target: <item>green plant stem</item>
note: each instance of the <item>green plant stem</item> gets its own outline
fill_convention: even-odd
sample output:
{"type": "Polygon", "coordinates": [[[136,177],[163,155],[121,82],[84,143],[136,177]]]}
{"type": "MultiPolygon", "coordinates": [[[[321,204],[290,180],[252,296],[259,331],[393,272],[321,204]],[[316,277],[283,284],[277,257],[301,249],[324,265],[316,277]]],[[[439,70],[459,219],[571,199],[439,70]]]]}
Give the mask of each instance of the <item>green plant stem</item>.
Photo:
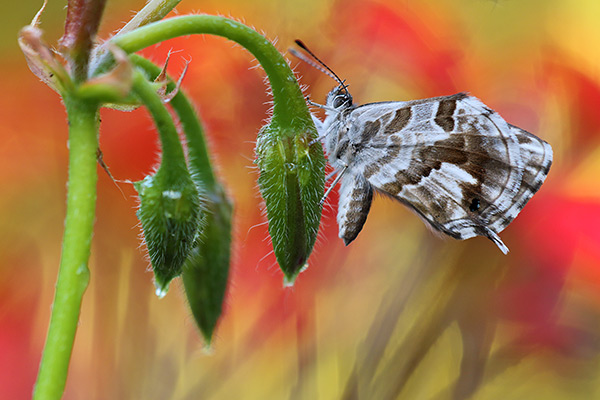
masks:
{"type": "Polygon", "coordinates": [[[175,168],[180,168],[187,169],[184,153],[177,131],[176,127],[170,114],[157,93],[155,88],[144,76],[141,72],[135,70],[133,80],[133,91],[140,99],[143,104],[147,107],[153,118],[160,138],[162,149],[161,170],[164,166],[164,171],[171,172],[175,168]]]}
{"type": "MultiPolygon", "coordinates": [[[[128,53],[132,53],[157,43],[171,38],[193,34],[213,34],[227,38],[238,43],[254,55],[266,72],[273,92],[274,104],[272,124],[289,128],[294,128],[300,125],[304,128],[310,119],[308,108],[297,81],[287,62],[270,41],[252,29],[245,25],[227,18],[209,15],[187,15],[156,22],[127,33],[116,36],[111,41],[128,53]]],[[[103,62],[93,74],[105,71],[111,64],[103,62]]],[[[290,129],[290,135],[295,135],[294,129],[290,129]]]]}
{"type": "MultiPolygon", "coordinates": [[[[209,197],[222,191],[213,171],[202,127],[197,114],[193,106],[188,99],[181,88],[169,103],[178,116],[187,140],[190,160],[190,169],[194,178],[201,182],[205,192],[209,197]]],[[[161,69],[156,65],[143,57],[134,54],[130,56],[133,63],[144,71],[148,76],[150,80],[154,80],[161,73],[161,69]]],[[[175,84],[171,82],[167,87],[169,91],[176,89],[175,84]]]]}
{"type": "Polygon", "coordinates": [[[69,121],[69,170],[66,217],[62,253],[50,323],[33,396],[34,400],[60,399],[63,394],[77,326],[79,317],[82,298],[89,281],[88,265],[95,214],[97,171],[97,150],[98,146],[97,131],[97,104],[88,102],[66,95],[64,99],[69,121]]]}

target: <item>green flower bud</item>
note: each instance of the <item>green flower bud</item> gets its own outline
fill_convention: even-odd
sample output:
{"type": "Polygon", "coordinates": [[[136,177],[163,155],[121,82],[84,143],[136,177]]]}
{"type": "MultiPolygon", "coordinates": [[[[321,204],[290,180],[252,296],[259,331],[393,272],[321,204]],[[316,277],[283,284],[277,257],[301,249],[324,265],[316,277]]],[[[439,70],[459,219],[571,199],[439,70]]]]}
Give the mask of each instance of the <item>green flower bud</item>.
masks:
{"type": "MultiPolygon", "coordinates": [[[[285,59],[268,39],[247,26],[227,18],[205,15],[190,15],[158,22],[114,37],[113,42],[127,52],[132,53],[166,38],[196,33],[220,35],[238,43],[254,55],[267,74],[273,97],[273,115],[271,123],[262,129],[257,140],[257,161],[260,171],[259,185],[266,204],[270,232],[276,258],[285,275],[285,284],[292,284],[299,272],[304,267],[316,240],[322,209],[320,202],[324,192],[324,172],[325,160],[321,144],[313,143],[318,136],[305,100],[297,80],[285,59]]],[[[103,71],[104,65],[98,65],[96,72],[103,71]]],[[[205,159],[201,164],[210,165],[205,159]]]]}
{"type": "Polygon", "coordinates": [[[285,276],[285,285],[292,285],[298,274],[306,267],[306,263],[314,245],[319,227],[322,209],[320,201],[324,191],[324,172],[325,162],[321,145],[313,142],[318,135],[311,120],[298,119],[293,126],[289,126],[284,129],[273,122],[262,129],[258,136],[256,151],[260,175],[258,182],[262,196],[266,204],[270,233],[276,258],[285,276]]]}
{"type": "Polygon", "coordinates": [[[134,185],[140,196],[140,205],[137,215],[141,222],[145,240],[155,277],[156,294],[162,298],[167,292],[170,281],[181,273],[183,264],[195,243],[200,223],[201,208],[198,190],[193,182],[187,169],[179,165],[163,164],[155,174],[148,176],[134,185]]]}
{"type": "Polygon", "coordinates": [[[205,225],[184,265],[182,275],[186,296],[194,318],[208,346],[210,345],[213,333],[221,313],[227,284],[230,259],[232,207],[223,192],[221,191],[207,200],[207,212],[205,225]]]}
{"type": "MultiPolygon", "coordinates": [[[[189,154],[189,166],[192,178],[198,187],[204,188],[205,200],[202,205],[206,211],[203,226],[183,267],[182,275],[186,296],[194,318],[207,344],[210,345],[213,333],[221,313],[228,279],[230,257],[232,206],[220,184],[213,173],[200,121],[193,107],[183,92],[179,90],[170,103],[180,120],[181,126],[186,136],[189,154]]],[[[161,74],[161,69],[141,57],[135,55],[131,57],[137,66],[142,68],[153,79],[161,74]]],[[[175,84],[167,83],[167,90],[175,90],[175,84]]]]}

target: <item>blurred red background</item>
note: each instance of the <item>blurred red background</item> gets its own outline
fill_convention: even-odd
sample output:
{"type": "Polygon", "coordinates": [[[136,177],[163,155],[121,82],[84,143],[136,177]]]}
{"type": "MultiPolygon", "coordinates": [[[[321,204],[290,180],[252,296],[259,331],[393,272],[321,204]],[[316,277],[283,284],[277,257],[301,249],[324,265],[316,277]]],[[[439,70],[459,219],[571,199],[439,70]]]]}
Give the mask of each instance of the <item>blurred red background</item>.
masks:
{"type": "MultiPolygon", "coordinates": [[[[218,328],[212,354],[205,354],[178,282],[165,299],[156,299],[135,216],[136,202],[132,185],[121,184],[125,197],[99,168],[97,219],[91,259],[91,283],[85,295],[65,399],[261,399],[404,398],[408,399],[467,398],[589,399],[600,395],[600,229],[600,31],[598,2],[478,0],[249,2],[184,0],[178,13],[199,12],[232,16],[265,33],[283,53],[300,37],[349,84],[356,103],[412,99],[470,91],[508,120],[552,143],[555,161],[545,185],[501,236],[512,251],[504,257],[490,241],[478,238],[462,242],[435,237],[406,207],[377,197],[363,233],[347,249],[338,238],[335,220],[337,194],[330,195],[316,249],[294,288],[284,288],[269,244],[253,161],[254,140],[270,109],[263,71],[246,51],[219,37],[199,36],[171,40],[143,52],[158,63],[173,49],[169,72],[178,76],[186,60],[193,59],[183,85],[200,110],[219,174],[235,204],[233,261],[224,315],[218,328]]],[[[45,337],[59,259],[64,214],[67,160],[65,112],[57,95],[31,75],[16,44],[17,30],[28,23],[41,4],[29,0],[5,3],[0,26],[3,94],[0,104],[0,398],[12,399],[30,398],[45,337]]],[[[135,181],[149,173],[156,162],[158,149],[151,121],[143,109],[127,113],[103,109],[100,141],[104,159],[117,179],[135,181]]],[[[101,36],[106,38],[143,5],[143,1],[108,2],[101,36]]],[[[314,101],[321,102],[335,83],[314,69],[290,59],[314,101]]],[[[48,43],[57,43],[64,19],[64,2],[51,2],[42,20],[48,43]]]]}

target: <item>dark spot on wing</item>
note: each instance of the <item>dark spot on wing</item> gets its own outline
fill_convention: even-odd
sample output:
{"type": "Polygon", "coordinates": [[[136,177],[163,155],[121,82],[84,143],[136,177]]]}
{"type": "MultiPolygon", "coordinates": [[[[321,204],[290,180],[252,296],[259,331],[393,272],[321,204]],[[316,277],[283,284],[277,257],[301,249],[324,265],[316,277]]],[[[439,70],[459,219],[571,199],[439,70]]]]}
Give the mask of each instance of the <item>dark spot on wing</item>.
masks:
{"type": "Polygon", "coordinates": [[[375,174],[380,171],[380,164],[374,163],[370,164],[368,164],[365,168],[363,175],[366,179],[368,179],[375,174]]]}
{"type": "Polygon", "coordinates": [[[373,121],[366,121],[365,126],[361,136],[362,141],[364,142],[368,142],[372,138],[378,133],[381,126],[381,123],[377,120],[373,121]]]}
{"type": "Polygon", "coordinates": [[[400,182],[396,181],[390,181],[381,186],[381,190],[389,194],[394,196],[398,194],[401,190],[402,189],[402,185],[400,182]]]}
{"type": "Polygon", "coordinates": [[[463,150],[468,160],[459,166],[468,173],[475,179],[475,183],[461,183],[464,205],[471,210],[472,203],[472,199],[478,199],[477,210],[481,212],[487,209],[492,201],[486,193],[491,189],[504,185],[510,174],[511,167],[507,161],[502,160],[506,155],[505,151],[499,154],[485,141],[485,137],[478,133],[475,127],[471,127],[463,136],[465,142],[463,150]]]}
{"type": "Polygon", "coordinates": [[[455,123],[453,114],[456,109],[456,100],[453,96],[451,98],[439,101],[439,104],[435,119],[434,118],[435,123],[447,132],[450,132],[454,129],[455,123]]]}
{"type": "Polygon", "coordinates": [[[477,198],[473,198],[475,199],[472,199],[469,209],[471,212],[475,212],[478,210],[479,210],[481,203],[479,199],[477,198]]]}
{"type": "Polygon", "coordinates": [[[532,141],[530,137],[521,133],[517,135],[518,143],[521,144],[530,144],[532,141]]]}
{"type": "Polygon", "coordinates": [[[396,110],[394,117],[390,122],[390,123],[385,126],[384,133],[387,134],[392,134],[398,132],[404,128],[408,123],[411,117],[412,112],[410,107],[404,107],[396,110]]]}
{"type": "Polygon", "coordinates": [[[422,158],[415,162],[411,163],[408,169],[398,171],[394,176],[394,180],[382,185],[381,190],[390,194],[395,195],[399,193],[404,185],[416,185],[424,178],[428,177],[433,169],[441,169],[441,161],[428,157],[425,153],[420,153],[428,158],[422,158]]]}

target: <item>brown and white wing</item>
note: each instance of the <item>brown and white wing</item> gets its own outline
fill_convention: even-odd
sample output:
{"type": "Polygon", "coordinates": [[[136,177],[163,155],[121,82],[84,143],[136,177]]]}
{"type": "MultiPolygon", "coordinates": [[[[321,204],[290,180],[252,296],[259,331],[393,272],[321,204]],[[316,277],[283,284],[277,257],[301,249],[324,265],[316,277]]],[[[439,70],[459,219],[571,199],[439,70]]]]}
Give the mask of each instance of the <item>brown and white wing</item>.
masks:
{"type": "Polygon", "coordinates": [[[362,228],[367,218],[371,206],[373,194],[373,188],[361,174],[345,173],[341,178],[341,182],[339,190],[339,200],[337,220],[339,229],[339,236],[344,242],[347,245],[355,239],[362,228]]]}
{"type": "Polygon", "coordinates": [[[359,107],[352,113],[351,128],[348,133],[350,140],[357,149],[354,166],[376,190],[392,196],[412,208],[434,228],[458,239],[465,239],[480,235],[492,239],[505,254],[508,250],[498,235],[518,214],[543,183],[552,164],[552,150],[549,144],[526,131],[506,123],[499,115],[474,97],[461,93],[456,95],[408,102],[384,103],[379,108],[376,104],[359,107]]]}

